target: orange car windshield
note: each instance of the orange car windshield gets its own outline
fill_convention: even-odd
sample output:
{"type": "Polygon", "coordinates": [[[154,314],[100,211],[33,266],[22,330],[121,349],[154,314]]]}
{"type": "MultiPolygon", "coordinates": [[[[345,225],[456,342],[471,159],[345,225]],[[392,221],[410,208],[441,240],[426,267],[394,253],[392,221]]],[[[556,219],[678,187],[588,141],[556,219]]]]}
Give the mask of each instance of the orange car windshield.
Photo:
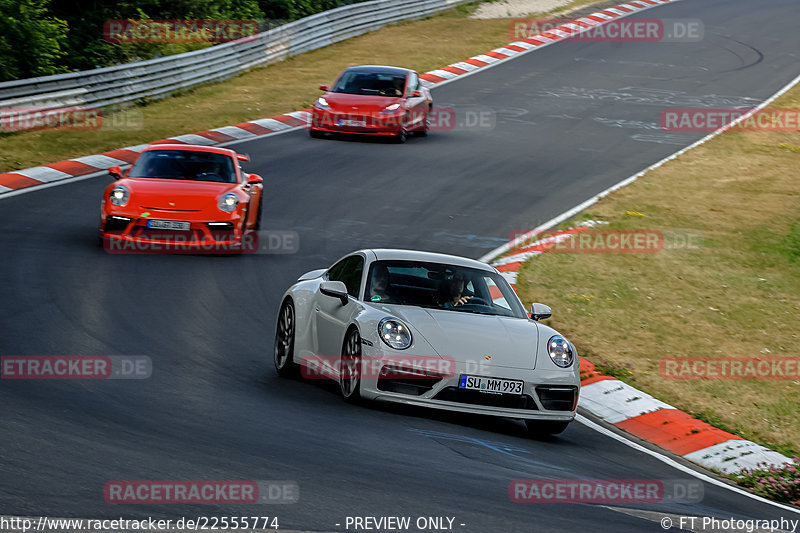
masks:
{"type": "Polygon", "coordinates": [[[129,173],[130,178],[146,178],[173,179],[193,181],[204,181],[228,183],[236,183],[236,176],[234,163],[231,157],[222,154],[181,150],[161,150],[144,152],[137,161],[129,173]]]}

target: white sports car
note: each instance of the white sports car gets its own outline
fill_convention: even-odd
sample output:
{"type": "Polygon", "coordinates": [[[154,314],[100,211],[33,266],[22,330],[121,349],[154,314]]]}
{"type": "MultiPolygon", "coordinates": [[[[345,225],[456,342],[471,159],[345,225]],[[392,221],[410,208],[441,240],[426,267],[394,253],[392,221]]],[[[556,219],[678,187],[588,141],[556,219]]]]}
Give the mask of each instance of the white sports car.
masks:
{"type": "Polygon", "coordinates": [[[556,331],[538,321],[551,315],[549,306],[533,303],[530,319],[515,292],[497,270],[482,262],[454,256],[407,250],[374,249],[352,252],[327,269],[314,270],[303,275],[283,295],[277,321],[274,362],[279,375],[284,377],[300,373],[305,377],[338,380],[342,396],[351,403],[362,399],[394,402],[445,410],[524,419],[531,433],[560,434],[575,417],[580,387],[578,356],[572,344],[556,331]]]}

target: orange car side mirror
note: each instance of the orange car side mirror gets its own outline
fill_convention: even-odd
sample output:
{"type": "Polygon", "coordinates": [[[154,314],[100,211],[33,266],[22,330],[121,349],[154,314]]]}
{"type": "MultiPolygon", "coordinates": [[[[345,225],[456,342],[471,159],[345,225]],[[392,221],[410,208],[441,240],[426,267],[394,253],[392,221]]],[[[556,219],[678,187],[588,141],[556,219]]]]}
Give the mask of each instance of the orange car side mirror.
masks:
{"type": "Polygon", "coordinates": [[[109,174],[116,179],[121,179],[122,175],[121,167],[119,166],[113,166],[108,169],[109,174]]]}
{"type": "Polygon", "coordinates": [[[328,85],[322,84],[324,85],[320,85],[319,88],[322,91],[328,91],[328,85]]]}
{"type": "Polygon", "coordinates": [[[263,178],[260,176],[256,174],[251,174],[248,176],[247,183],[252,184],[259,183],[263,183],[263,178]]]}

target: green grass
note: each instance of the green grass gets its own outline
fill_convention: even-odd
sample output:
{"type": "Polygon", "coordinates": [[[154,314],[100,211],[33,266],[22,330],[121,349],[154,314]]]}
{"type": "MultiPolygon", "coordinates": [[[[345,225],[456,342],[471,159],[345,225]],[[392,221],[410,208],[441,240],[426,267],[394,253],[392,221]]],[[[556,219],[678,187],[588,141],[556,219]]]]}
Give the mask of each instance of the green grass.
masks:
{"type": "MultiPolygon", "coordinates": [[[[525,302],[540,301],[554,308],[550,324],[570,337],[582,354],[602,371],[630,383],[664,401],[724,429],[789,455],[800,451],[800,380],[680,381],[661,377],[659,364],[663,357],[800,357],[800,204],[797,197],[800,190],[800,133],[728,132],[651,172],[630,185],[606,197],[563,227],[589,220],[605,220],[609,229],[656,229],[675,236],[687,231],[701,237],[694,249],[671,249],[649,254],[546,253],[524,264],[516,288],[525,302]]],[[[795,88],[773,104],[777,109],[800,107],[800,88],[795,88]]]]}

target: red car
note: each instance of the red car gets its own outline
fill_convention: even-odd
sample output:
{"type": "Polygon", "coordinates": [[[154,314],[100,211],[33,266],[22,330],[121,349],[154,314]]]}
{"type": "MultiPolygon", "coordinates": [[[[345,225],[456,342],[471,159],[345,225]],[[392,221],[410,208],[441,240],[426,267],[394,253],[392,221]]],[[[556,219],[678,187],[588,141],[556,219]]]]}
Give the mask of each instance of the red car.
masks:
{"type": "Polygon", "coordinates": [[[317,138],[329,133],[366,134],[391,136],[398,142],[405,142],[408,134],[413,132],[424,136],[428,129],[428,117],[433,105],[430,91],[421,85],[419,77],[415,71],[397,67],[364,65],[351,67],[343,71],[330,89],[324,84],[319,88],[327,92],[314,103],[309,128],[310,136],[317,138]]]}
{"type": "Polygon", "coordinates": [[[243,173],[238,161],[248,161],[248,157],[224,148],[188,145],[152,145],[142,152],[129,170],[123,173],[119,167],[111,167],[108,172],[117,180],[105,189],[101,206],[100,236],[107,251],[131,252],[191,250],[219,253],[243,250],[246,232],[258,229],[263,185],[260,175],[243,173]]]}

